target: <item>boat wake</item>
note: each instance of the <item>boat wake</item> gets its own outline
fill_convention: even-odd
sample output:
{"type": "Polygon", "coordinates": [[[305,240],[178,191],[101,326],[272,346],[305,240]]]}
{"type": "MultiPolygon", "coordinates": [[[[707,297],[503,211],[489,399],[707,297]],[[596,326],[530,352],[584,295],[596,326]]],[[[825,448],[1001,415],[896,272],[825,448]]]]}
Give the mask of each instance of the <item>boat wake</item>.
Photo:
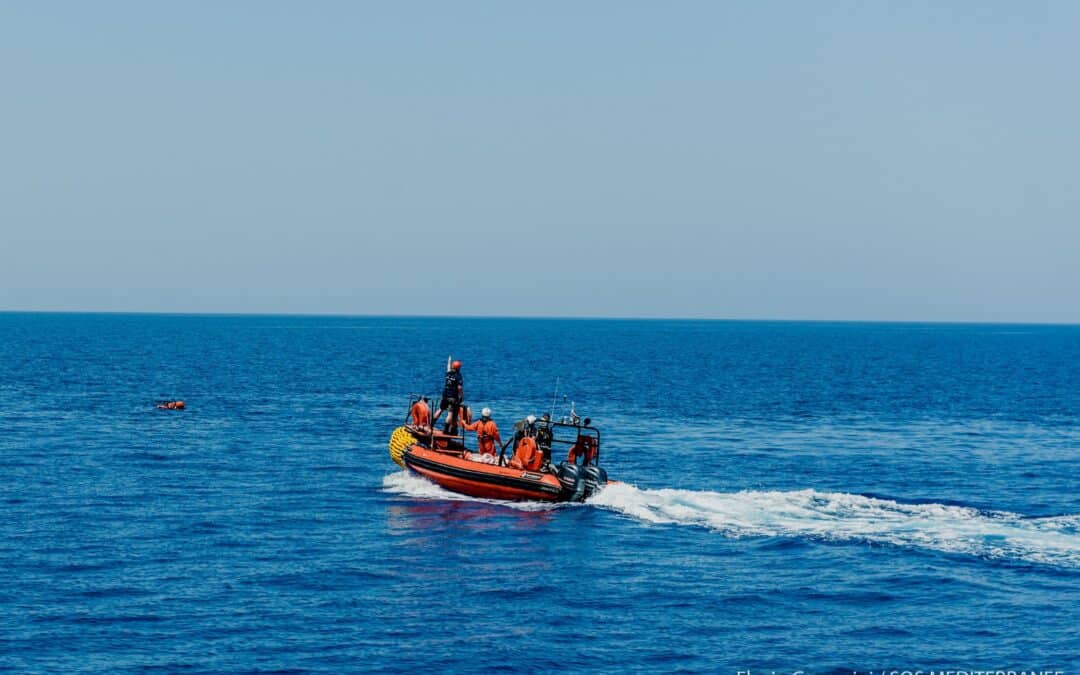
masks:
{"type": "Polygon", "coordinates": [[[668,489],[642,489],[618,482],[609,486],[589,500],[590,504],[650,523],[700,526],[731,537],[765,536],[803,538],[840,542],[860,542],[922,549],[1070,568],[1080,568],[1080,515],[1035,518],[1007,512],[989,512],[967,507],[938,504],[910,504],[852,494],[814,491],[748,491],[729,493],[668,489]]]}
{"type": "MultiPolygon", "coordinates": [[[[1010,512],[984,511],[968,507],[939,504],[910,504],[852,494],[809,490],[791,491],[746,491],[730,493],[668,489],[642,489],[626,483],[612,483],[588,501],[588,505],[612,511],[647,523],[698,526],[731,537],[786,537],[838,542],[858,542],[920,549],[1076,569],[1080,569],[1080,515],[1045,517],[1027,517],[1010,512]]],[[[581,505],[532,502],[507,502],[477,499],[447,491],[425,479],[402,471],[384,477],[384,491],[416,498],[490,502],[525,511],[550,510],[581,505]]]]}

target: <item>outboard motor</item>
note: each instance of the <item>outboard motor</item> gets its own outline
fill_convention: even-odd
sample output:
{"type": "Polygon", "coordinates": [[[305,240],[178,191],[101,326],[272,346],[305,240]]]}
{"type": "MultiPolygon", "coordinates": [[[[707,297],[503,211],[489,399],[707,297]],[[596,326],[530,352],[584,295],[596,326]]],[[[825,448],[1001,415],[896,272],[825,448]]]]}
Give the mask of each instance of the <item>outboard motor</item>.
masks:
{"type": "Polygon", "coordinates": [[[570,495],[569,501],[583,501],[585,490],[582,467],[566,462],[564,462],[559,465],[557,476],[564,492],[570,495]]]}
{"type": "Polygon", "coordinates": [[[594,465],[583,467],[582,478],[584,485],[584,498],[590,497],[601,489],[607,482],[607,473],[604,468],[594,465]]]}

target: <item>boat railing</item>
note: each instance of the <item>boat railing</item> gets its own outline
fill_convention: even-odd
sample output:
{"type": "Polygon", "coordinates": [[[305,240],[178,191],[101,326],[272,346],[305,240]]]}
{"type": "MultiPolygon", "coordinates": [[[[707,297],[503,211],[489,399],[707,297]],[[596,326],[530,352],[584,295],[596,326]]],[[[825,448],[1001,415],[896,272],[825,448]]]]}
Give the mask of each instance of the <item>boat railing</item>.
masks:
{"type": "Polygon", "coordinates": [[[557,444],[568,449],[578,443],[581,437],[592,437],[595,442],[595,452],[593,463],[599,465],[601,442],[599,429],[579,423],[575,423],[560,421],[552,421],[548,423],[552,428],[552,451],[557,444]],[[561,437],[554,431],[558,429],[565,430],[565,434],[561,437]],[[568,434],[574,433],[572,439],[568,434]]]}

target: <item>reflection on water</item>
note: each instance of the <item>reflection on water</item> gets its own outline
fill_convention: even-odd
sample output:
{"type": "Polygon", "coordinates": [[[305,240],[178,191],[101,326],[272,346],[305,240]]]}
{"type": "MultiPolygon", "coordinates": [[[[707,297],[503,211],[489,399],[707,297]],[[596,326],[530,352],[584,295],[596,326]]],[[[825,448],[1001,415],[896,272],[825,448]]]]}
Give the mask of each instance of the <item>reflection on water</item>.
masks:
{"type": "Polygon", "coordinates": [[[411,499],[406,503],[391,504],[386,509],[388,534],[395,535],[414,534],[418,532],[430,533],[438,531],[440,537],[445,536],[442,531],[447,529],[464,528],[476,531],[491,530],[503,530],[507,527],[529,529],[536,528],[550,521],[553,513],[549,510],[523,510],[481,501],[453,500],[434,500],[426,497],[421,499],[411,499]]]}

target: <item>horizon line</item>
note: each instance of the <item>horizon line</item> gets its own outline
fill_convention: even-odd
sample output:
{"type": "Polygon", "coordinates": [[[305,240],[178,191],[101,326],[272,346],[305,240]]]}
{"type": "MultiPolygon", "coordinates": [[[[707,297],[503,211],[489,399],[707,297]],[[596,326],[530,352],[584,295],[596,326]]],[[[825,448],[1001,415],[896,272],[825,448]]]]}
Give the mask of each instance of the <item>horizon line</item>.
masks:
{"type": "Polygon", "coordinates": [[[744,318],[677,316],[641,316],[621,315],[601,316],[559,315],[504,315],[498,314],[482,315],[462,314],[458,315],[440,314],[396,314],[325,312],[274,312],[190,311],[116,310],[14,310],[0,309],[0,315],[14,315],[18,314],[41,315],[169,316],[178,317],[239,317],[261,318],[276,317],[299,318],[356,318],[379,319],[478,319],[580,321],[655,321],[777,323],[848,323],[893,324],[982,325],[1013,326],[1051,326],[1072,327],[1079,326],[1080,322],[1048,321],[999,321],[892,319],[777,318],[744,318]]]}

